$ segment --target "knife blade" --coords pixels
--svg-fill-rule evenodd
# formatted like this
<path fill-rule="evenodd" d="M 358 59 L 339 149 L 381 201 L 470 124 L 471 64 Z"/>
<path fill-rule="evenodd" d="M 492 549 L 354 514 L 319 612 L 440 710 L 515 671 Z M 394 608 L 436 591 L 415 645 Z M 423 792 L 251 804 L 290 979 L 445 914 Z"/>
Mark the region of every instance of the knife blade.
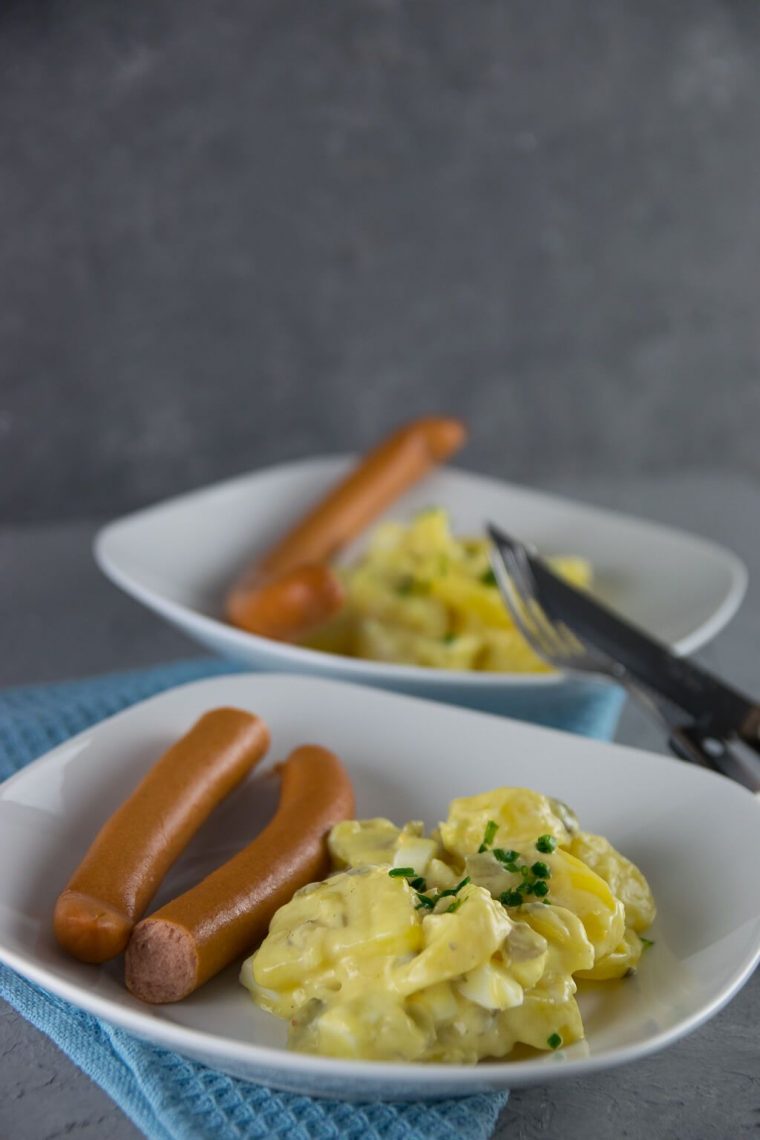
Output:
<path fill-rule="evenodd" d="M 748 697 L 691 661 L 676 656 L 669 647 L 585 592 L 575 588 L 555 574 L 539 556 L 526 551 L 526 560 L 534 579 L 538 600 L 550 618 L 563 622 L 583 643 L 601 650 L 624 667 L 631 676 L 690 714 L 696 724 L 715 732 L 735 733 L 756 748 L 760 742 L 760 707 Z M 488 527 L 491 538 L 499 549 L 510 541 L 495 527 Z"/>

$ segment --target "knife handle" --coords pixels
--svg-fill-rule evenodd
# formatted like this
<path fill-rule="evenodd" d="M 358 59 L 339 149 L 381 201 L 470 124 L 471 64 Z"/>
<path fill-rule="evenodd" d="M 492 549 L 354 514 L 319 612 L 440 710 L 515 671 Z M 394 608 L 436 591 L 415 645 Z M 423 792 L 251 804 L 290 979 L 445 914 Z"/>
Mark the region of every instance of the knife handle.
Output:
<path fill-rule="evenodd" d="M 692 725 L 677 728 L 672 731 L 669 740 L 670 749 L 682 759 L 695 763 L 727 776 L 755 793 L 760 792 L 760 758 L 748 749 L 731 747 L 723 738 Z"/>

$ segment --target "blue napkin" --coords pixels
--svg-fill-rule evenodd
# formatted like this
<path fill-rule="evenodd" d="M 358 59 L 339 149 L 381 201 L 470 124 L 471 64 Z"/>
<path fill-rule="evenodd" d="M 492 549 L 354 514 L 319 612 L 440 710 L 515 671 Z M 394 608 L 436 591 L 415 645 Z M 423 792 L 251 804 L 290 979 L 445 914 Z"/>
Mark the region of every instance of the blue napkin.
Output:
<path fill-rule="evenodd" d="M 294 1095 L 247 1083 L 143 1042 L 31 984 L 6 967 L 0 966 L 0 995 L 63 1050 L 78 1067 L 103 1088 L 150 1140 L 348 1140 L 484 1140 L 491 1134 L 509 1093 L 415 1103 L 347 1103 Z M 235 665 L 210 658 L 78 681 L 13 689 L 0 694 L 0 779 L 4 779 L 41 754 L 107 716 L 160 691 L 200 678 L 238 671 Z M 601 737 L 613 733 L 622 704 L 622 694 L 613 688 L 597 690 L 590 701 L 562 703 L 560 721 L 567 729 Z M 557 707 L 546 718 L 532 705 L 524 710 L 527 718 L 558 722 Z M 513 689 L 508 712 L 519 717 L 522 711 Z"/>

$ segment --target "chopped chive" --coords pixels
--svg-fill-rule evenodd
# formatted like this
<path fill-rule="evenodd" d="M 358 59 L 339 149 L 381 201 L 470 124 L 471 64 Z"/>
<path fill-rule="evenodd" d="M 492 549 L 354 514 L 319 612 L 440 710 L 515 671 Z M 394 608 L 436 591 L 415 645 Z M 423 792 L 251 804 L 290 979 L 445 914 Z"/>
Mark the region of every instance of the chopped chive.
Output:
<path fill-rule="evenodd" d="M 463 898 L 455 898 L 451 903 L 446 909 L 445 913 L 451 913 L 457 911 L 461 906 L 464 900 Z"/>
<path fill-rule="evenodd" d="M 535 845 L 537 850 L 543 853 L 552 853 L 556 849 L 557 841 L 555 837 L 549 834 L 545 834 L 538 838 Z"/>
<path fill-rule="evenodd" d="M 470 877 L 466 876 L 453 888 L 442 890 L 439 895 L 439 898 L 457 895 L 459 891 L 471 881 Z"/>
<path fill-rule="evenodd" d="M 417 903 L 415 909 L 422 909 L 420 908 L 432 909 L 435 905 L 437 900 L 432 899 L 428 896 L 423 894 L 419 894 Z"/>
<path fill-rule="evenodd" d="M 524 902 L 521 892 L 518 890 L 508 890 L 499 895 L 499 900 L 505 907 L 514 907 L 519 906 Z"/>
<path fill-rule="evenodd" d="M 388 872 L 390 877 L 399 878 L 405 878 L 410 879 L 416 877 L 416 870 L 412 867 L 397 867 L 392 869 Z"/>
<path fill-rule="evenodd" d="M 450 632 L 444 635 L 442 639 L 444 644 L 451 644 L 457 640 L 457 634 Z"/>
<path fill-rule="evenodd" d="M 545 880 L 538 880 L 533 883 L 531 889 L 533 894 L 538 897 L 542 897 L 548 894 L 549 886 Z"/>
<path fill-rule="evenodd" d="M 551 877 L 551 871 L 549 867 L 545 862 L 537 861 L 531 866 L 530 870 L 536 878 L 543 879 L 547 879 Z"/>
<path fill-rule="evenodd" d="M 407 596 L 413 593 L 415 584 L 413 576 L 406 576 L 398 581 L 395 587 L 395 592 L 400 596 Z"/>
<path fill-rule="evenodd" d="M 639 937 L 645 951 L 651 948 L 655 944 L 654 941 L 641 935 Z"/>
<path fill-rule="evenodd" d="M 492 853 L 497 860 L 505 864 L 515 863 L 519 857 L 519 853 L 512 849 L 493 848 Z"/>
<path fill-rule="evenodd" d="M 558 1049 L 562 1044 L 562 1038 L 559 1034 L 555 1032 L 550 1035 L 547 1040 L 548 1046 L 553 1050 Z"/>
<path fill-rule="evenodd" d="M 496 587 L 498 583 L 493 569 L 489 567 L 486 571 L 484 571 L 480 578 L 481 583 L 487 586 Z"/>
<path fill-rule="evenodd" d="M 422 877 L 417 877 L 410 880 L 410 885 L 414 890 L 419 891 L 426 891 L 427 887 L 426 884 L 426 880 Z"/>
<path fill-rule="evenodd" d="M 498 822 L 489 819 L 486 826 L 482 842 L 478 849 L 478 853 L 481 853 L 488 849 L 492 844 L 498 829 Z"/>

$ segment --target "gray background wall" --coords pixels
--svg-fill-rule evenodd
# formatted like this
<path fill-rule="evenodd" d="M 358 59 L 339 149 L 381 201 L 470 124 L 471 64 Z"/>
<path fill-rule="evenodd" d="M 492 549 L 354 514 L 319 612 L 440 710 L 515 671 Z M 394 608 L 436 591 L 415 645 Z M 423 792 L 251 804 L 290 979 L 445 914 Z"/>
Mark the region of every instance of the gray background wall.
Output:
<path fill-rule="evenodd" d="M 5 1 L 0 12 L 0 486 L 3 519 L 19 522 L 111 513 L 190 486 L 290 456 L 362 446 L 410 412 L 452 409 L 472 422 L 469 467 L 535 483 L 575 475 L 711 466 L 758 474 L 760 238 L 760 6 L 752 0 L 435 2 L 274 0 L 29 0 Z"/>

